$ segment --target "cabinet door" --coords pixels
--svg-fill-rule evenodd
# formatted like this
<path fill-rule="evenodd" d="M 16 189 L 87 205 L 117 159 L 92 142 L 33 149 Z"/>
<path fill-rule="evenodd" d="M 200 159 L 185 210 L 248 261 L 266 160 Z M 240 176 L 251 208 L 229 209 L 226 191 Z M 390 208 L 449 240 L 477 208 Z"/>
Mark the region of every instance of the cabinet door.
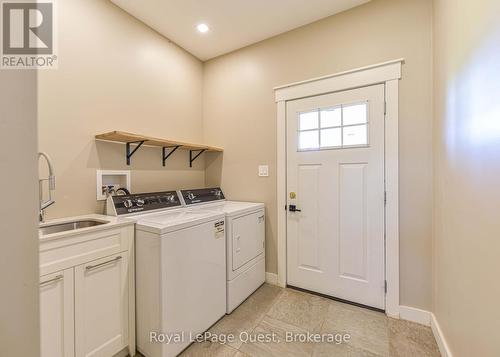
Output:
<path fill-rule="evenodd" d="M 40 278 L 40 317 L 41 357 L 74 357 L 74 302 L 73 289 L 74 285 L 73 272 L 73 268 L 45 275 Z"/>
<path fill-rule="evenodd" d="M 121 253 L 100 259 L 75 267 L 75 343 L 76 357 L 111 356 L 121 350 L 128 345 L 128 262 L 127 253 Z"/>

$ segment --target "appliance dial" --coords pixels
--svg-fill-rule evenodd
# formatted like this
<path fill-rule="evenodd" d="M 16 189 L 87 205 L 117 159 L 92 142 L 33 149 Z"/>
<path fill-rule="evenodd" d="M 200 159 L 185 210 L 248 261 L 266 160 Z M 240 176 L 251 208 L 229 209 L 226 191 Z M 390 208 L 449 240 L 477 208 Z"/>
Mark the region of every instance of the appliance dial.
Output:
<path fill-rule="evenodd" d="M 167 201 L 171 203 L 174 202 L 175 198 L 175 196 L 171 194 L 172 195 L 169 195 L 166 197 Z"/>
<path fill-rule="evenodd" d="M 214 192 L 214 193 L 217 198 L 220 198 L 222 194 L 222 191 L 218 189 L 217 188 Z"/>
<path fill-rule="evenodd" d="M 138 198 L 135 202 L 138 207 L 140 207 L 144 206 L 145 202 L 144 199 Z"/>
<path fill-rule="evenodd" d="M 126 208 L 131 208 L 133 205 L 133 201 L 130 199 L 126 199 L 123 203 Z"/>
<path fill-rule="evenodd" d="M 195 199 L 197 197 L 191 192 L 189 192 L 187 196 L 188 199 L 191 200 Z"/>

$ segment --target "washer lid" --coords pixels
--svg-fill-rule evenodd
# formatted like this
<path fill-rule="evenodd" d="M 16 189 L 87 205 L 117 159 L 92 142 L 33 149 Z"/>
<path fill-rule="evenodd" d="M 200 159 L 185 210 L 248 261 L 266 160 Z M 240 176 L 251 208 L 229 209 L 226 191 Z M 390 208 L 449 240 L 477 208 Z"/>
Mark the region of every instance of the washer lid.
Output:
<path fill-rule="evenodd" d="M 238 215 L 255 211 L 260 209 L 264 209 L 265 206 L 264 203 L 244 202 L 236 201 L 224 201 L 222 202 L 205 204 L 201 204 L 196 206 L 197 209 L 208 210 L 216 212 L 221 212 L 229 216 Z"/>
<path fill-rule="evenodd" d="M 214 220 L 220 219 L 224 219 L 224 213 L 216 212 L 205 210 L 192 210 L 180 209 L 182 210 L 177 210 L 156 214 L 147 215 L 139 218 L 136 225 L 137 229 L 161 234 L 176 230 L 182 229 Z"/>

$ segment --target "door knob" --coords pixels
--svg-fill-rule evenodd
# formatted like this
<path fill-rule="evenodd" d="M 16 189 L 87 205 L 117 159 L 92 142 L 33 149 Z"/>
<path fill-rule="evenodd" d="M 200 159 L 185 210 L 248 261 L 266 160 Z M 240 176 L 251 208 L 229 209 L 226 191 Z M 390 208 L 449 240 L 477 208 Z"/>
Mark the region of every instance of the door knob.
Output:
<path fill-rule="evenodd" d="M 301 212 L 301 210 L 296 208 L 296 205 L 289 205 L 289 211 L 292 212 Z"/>

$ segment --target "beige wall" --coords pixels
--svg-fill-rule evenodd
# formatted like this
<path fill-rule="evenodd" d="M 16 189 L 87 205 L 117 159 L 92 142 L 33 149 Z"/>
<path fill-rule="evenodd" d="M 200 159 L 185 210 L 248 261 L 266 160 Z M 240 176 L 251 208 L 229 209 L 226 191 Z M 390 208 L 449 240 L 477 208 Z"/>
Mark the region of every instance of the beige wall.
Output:
<path fill-rule="evenodd" d="M 58 2 L 59 22 L 58 35 L 60 60 L 58 69 L 41 71 L 39 78 L 39 149 L 47 152 L 53 159 L 57 177 L 56 204 L 47 210 L 48 218 L 98 212 L 102 212 L 102 205 L 96 201 L 96 169 L 126 169 L 123 145 L 95 142 L 93 135 L 112 130 L 122 130 L 187 141 L 198 141 L 202 139 L 202 63 L 186 52 L 107 1 L 99 0 L 66 0 Z M 132 159 L 132 187 L 135 192 L 204 185 L 204 157 L 197 160 L 193 169 L 188 168 L 188 151 L 178 151 L 168 160 L 166 169 L 161 166 L 161 148 L 146 148 L 138 151 Z"/>
<path fill-rule="evenodd" d="M 220 182 L 230 199 L 265 201 L 268 210 L 267 243 L 267 272 L 277 272 L 276 243 L 276 109 L 272 88 L 279 85 L 404 57 L 403 78 L 400 84 L 400 215 L 401 304 L 427 309 L 431 308 L 431 287 L 432 175 L 431 44 L 432 6 L 430 0 L 375 0 L 367 4 L 207 62 L 205 66 L 203 104 L 205 140 L 225 148 L 224 157 L 207 161 L 207 183 Z M 261 178 L 257 176 L 257 164 L 270 164 L 270 178 Z"/>
<path fill-rule="evenodd" d="M 21 70 L 0 70 L 0 180 L 2 203 L 0 207 L 0 284 L 1 288 L 0 299 L 0 355 L 7 356 L 39 357 L 39 328 L 38 251 L 37 212 L 38 202 L 37 165 L 36 76 L 35 71 Z"/>
<path fill-rule="evenodd" d="M 484 357 L 500 356 L 500 310 L 498 304 L 500 300 L 500 287 L 498 275 L 500 271 L 500 121 L 500 24 L 498 20 L 500 13 L 500 3 L 496 0 L 459 1 L 455 0 L 435 0 L 434 27 L 435 113 L 435 190 L 434 287 L 433 310 L 455 357 L 479 356 Z"/>

